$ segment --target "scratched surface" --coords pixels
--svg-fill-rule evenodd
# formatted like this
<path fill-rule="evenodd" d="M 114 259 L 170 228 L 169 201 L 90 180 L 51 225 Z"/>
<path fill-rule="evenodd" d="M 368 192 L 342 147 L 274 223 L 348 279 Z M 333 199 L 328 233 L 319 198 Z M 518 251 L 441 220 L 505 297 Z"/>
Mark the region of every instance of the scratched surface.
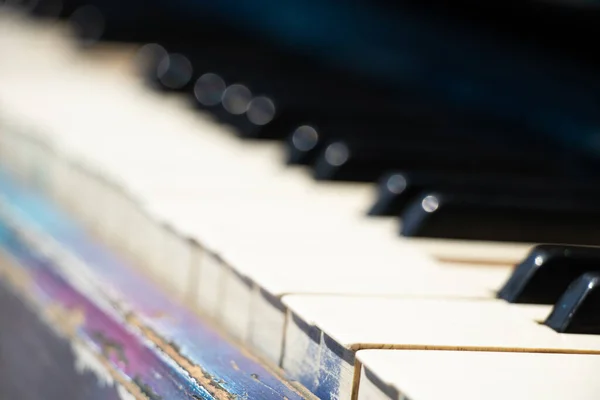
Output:
<path fill-rule="evenodd" d="M 32 297 L 40 310 L 62 310 L 65 316 L 72 315 L 75 320 L 75 336 L 95 349 L 121 373 L 136 385 L 149 399 L 213 399 L 208 393 L 187 376 L 184 371 L 154 349 L 142 339 L 140 335 L 131 331 L 120 321 L 102 311 L 55 272 L 52 264 L 42 255 L 32 251 L 7 225 L 0 221 L 0 243 L 5 254 L 12 260 L 11 265 L 16 265 L 26 273 L 28 295 Z M 69 321 L 65 317 L 61 321 Z"/>
<path fill-rule="evenodd" d="M 65 249 L 74 254 L 82 261 L 81 267 L 93 275 L 95 286 L 103 288 L 103 293 L 122 309 L 131 310 L 143 323 L 176 348 L 183 357 L 202 369 L 203 376 L 211 382 L 211 392 L 227 393 L 226 398 L 261 399 L 299 399 L 304 398 L 259 363 L 220 337 L 218 333 L 192 313 L 171 300 L 146 279 L 131 268 L 113 252 L 92 238 L 74 221 L 40 196 L 20 186 L 0 171 L 0 193 L 11 212 L 24 222 L 49 235 Z M 193 386 L 194 380 L 184 374 L 167 379 L 153 379 L 154 364 L 146 364 L 147 359 L 140 358 L 138 363 L 134 361 L 132 365 L 143 369 L 145 364 L 148 369 L 144 375 L 148 390 L 169 392 L 165 382 L 169 381 L 179 390 L 203 398 L 210 398 Z M 50 265 L 32 261 L 34 257 L 28 257 L 39 275 L 36 279 L 56 288 L 66 284 Z M 87 296 L 69 294 L 73 305 L 80 301 L 90 307 L 90 312 L 94 312 L 92 303 L 86 302 Z M 119 340 L 127 347 L 133 338 L 125 332 L 119 332 Z M 113 353 L 113 362 L 119 362 L 118 353 Z M 120 325 L 116 323 L 113 329 L 118 329 Z M 98 327 L 90 326 L 91 332 Z M 185 396 L 169 398 L 191 398 Z"/>

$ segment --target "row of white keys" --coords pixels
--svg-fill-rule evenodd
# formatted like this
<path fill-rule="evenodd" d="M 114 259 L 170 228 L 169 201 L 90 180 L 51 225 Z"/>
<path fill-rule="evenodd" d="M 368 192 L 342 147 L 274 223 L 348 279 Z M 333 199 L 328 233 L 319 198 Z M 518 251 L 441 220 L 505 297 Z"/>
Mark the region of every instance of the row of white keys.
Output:
<path fill-rule="evenodd" d="M 424 247 L 428 249 L 427 253 L 431 253 L 444 259 L 454 259 L 471 261 L 473 260 L 501 262 L 503 264 L 509 264 L 521 258 L 523 254 L 527 251 L 527 246 L 517 245 L 501 245 L 486 243 L 471 243 L 465 244 L 461 241 L 425 240 L 411 239 L 411 246 L 415 246 Z M 355 185 L 356 189 L 346 190 L 347 194 L 343 197 L 349 198 L 362 199 L 354 204 L 361 204 L 361 208 L 355 212 L 360 212 L 368 205 L 367 198 L 364 197 L 365 189 L 365 185 L 359 185 Z M 264 145 L 250 147 L 247 142 L 242 145 L 241 143 L 234 144 L 235 140 L 229 140 L 226 145 L 229 147 L 234 146 L 243 147 L 246 152 L 253 152 Z M 148 140 L 145 137 L 147 132 L 143 131 L 138 135 L 133 137 L 140 137 L 140 141 Z M 137 87 L 135 92 L 137 96 L 142 96 L 144 92 Z M 94 138 L 89 135 L 85 137 L 85 142 L 91 147 L 89 140 Z M 203 130 L 207 128 L 206 120 L 203 125 L 201 122 L 198 127 L 202 126 Z M 247 166 L 248 164 L 241 161 L 232 165 L 243 165 Z M 95 92 L 101 88 L 100 83 L 94 89 Z M 226 164 L 227 160 L 223 158 L 221 164 Z M 37 65 L 38 64 L 30 60 L 29 64 Z M 205 139 L 206 133 L 202 132 L 203 139 Z M 68 77 L 68 71 L 62 75 Z M 214 133 L 215 129 L 213 126 L 210 130 Z M 131 108 L 136 103 L 132 100 Z M 271 158 L 270 163 L 277 162 Z M 90 91 L 90 87 L 82 89 Z M 164 103 L 164 99 L 160 99 L 159 102 Z M 216 135 L 212 135 L 211 139 L 215 139 Z M 66 91 L 69 86 L 67 85 L 63 91 Z M 108 146 L 113 151 L 117 151 L 112 147 Z M 70 57 L 67 62 L 73 62 Z M 229 157 L 235 160 L 236 156 Z M 124 134 L 121 139 L 126 139 Z M 179 112 L 179 118 L 183 115 Z M 217 128 L 216 130 L 222 130 L 221 128 Z M 35 68 L 36 73 L 39 70 Z M 150 95 L 145 97 L 154 97 Z M 128 135 L 132 132 L 126 132 Z M 362 201 L 363 197 L 366 201 Z M 363 187 L 358 189 L 359 186 Z"/>
<path fill-rule="evenodd" d="M 597 377 L 597 373 L 600 368 L 600 357 L 591 355 L 449 351 L 403 350 L 362 350 L 357 353 L 357 357 L 362 365 L 358 393 L 358 400 L 429 400 L 450 399 L 473 400 L 530 400 L 534 399 L 555 400 L 569 399 L 594 400 L 600 396 L 600 381 Z"/>
<path fill-rule="evenodd" d="M 588 356 L 560 355 L 555 355 L 507 354 L 489 352 L 485 353 L 457 352 L 417 351 L 411 351 L 412 358 L 402 358 L 401 365 L 412 371 L 412 375 L 401 373 L 385 380 L 400 388 L 405 387 L 409 396 L 414 392 L 414 399 L 426 399 L 430 394 L 431 386 L 435 387 L 435 383 L 433 378 L 437 378 L 441 376 L 448 375 L 448 371 L 452 371 L 461 360 L 468 361 L 471 366 L 474 364 L 477 368 L 470 369 L 473 373 L 484 370 L 485 366 L 490 367 L 497 364 L 502 359 L 493 357 L 504 357 L 505 362 L 510 362 L 507 357 L 519 357 L 512 359 L 517 362 L 522 361 L 524 366 L 537 367 L 542 363 L 547 369 L 537 371 L 544 371 L 544 376 L 539 373 L 532 374 L 534 379 L 523 379 L 523 374 L 517 374 L 509 375 L 512 379 L 515 375 L 521 378 L 520 382 L 524 382 L 528 384 L 524 389 L 530 391 L 524 393 L 543 394 L 550 393 L 554 395 L 554 398 L 562 398 L 557 396 L 562 393 L 559 391 L 543 391 L 547 387 L 541 377 L 553 377 L 558 374 L 560 362 L 563 366 L 567 363 L 573 363 L 577 362 L 581 368 L 574 370 L 582 374 L 567 375 L 573 379 L 585 377 L 574 382 L 581 382 L 586 385 L 580 389 L 578 398 L 592 398 L 593 390 L 596 386 L 589 385 L 592 368 L 595 365 L 593 359 Z M 310 292 L 314 291 L 311 286 L 311 282 L 306 282 L 306 289 L 296 289 L 303 285 L 297 286 L 294 278 L 288 275 L 285 268 L 264 267 L 261 278 L 261 273 L 256 273 L 256 267 L 248 267 L 249 272 L 256 274 L 254 279 L 258 281 L 267 289 L 268 293 L 277 293 L 277 290 L 281 290 L 281 293 L 293 293 L 297 290 Z M 468 382 L 462 381 L 452 380 L 453 386 L 442 392 L 447 397 L 452 398 L 454 394 L 461 394 L 461 398 L 465 398 L 469 393 L 464 385 Z M 388 364 L 382 368 L 373 360 L 371 368 L 377 376 L 389 377 L 386 373 L 392 373 L 399 369 L 387 369 L 390 367 L 399 368 L 397 364 Z M 359 398 L 369 398 L 369 393 L 362 393 L 363 389 L 369 390 L 368 383 L 364 381 L 365 375 L 360 375 L 361 380 L 359 388 Z M 381 260 L 372 259 L 357 260 L 367 265 L 370 261 L 375 265 L 380 265 Z M 386 354 L 385 358 L 392 357 L 392 354 L 397 357 L 401 351 L 387 352 L 379 351 Z M 306 262 L 310 262 L 310 258 L 305 261 L 301 259 L 296 268 L 301 267 L 306 268 Z M 269 283 L 270 273 L 274 271 L 281 272 L 282 277 L 278 276 L 274 276 Z M 475 354 L 475 357 L 482 357 L 486 360 L 474 361 L 469 358 L 471 354 Z M 484 386 L 478 386 L 473 389 L 473 396 L 483 393 L 476 391 L 478 387 L 480 391 Z M 422 369 L 415 368 L 411 368 L 411 364 L 421 362 Z M 437 371 L 431 368 L 437 360 L 440 366 Z M 335 367 L 335 360 L 331 361 L 331 356 L 330 361 L 326 361 L 325 364 Z M 524 383 L 514 385 L 515 390 L 523 387 Z M 422 379 L 425 375 L 429 380 L 424 385 Z M 315 265 L 317 273 L 321 264 L 307 264 L 310 265 Z M 348 265 L 348 271 L 356 270 L 356 267 L 352 267 Z M 366 356 L 364 361 L 368 366 L 370 360 Z M 235 258 L 229 261 L 232 265 L 236 265 Z M 319 347 L 318 354 L 322 355 L 323 349 Z M 257 262 L 264 259 L 258 254 Z M 247 255 L 239 261 L 249 260 Z M 563 381 L 557 379 L 556 382 L 564 382 L 565 376 L 563 373 Z M 321 280 L 315 278 L 320 282 L 327 281 L 326 277 Z M 484 398 L 490 398 L 489 392 L 485 394 Z M 546 362 L 541 362 L 540 356 L 545 358 Z M 353 289 L 360 293 L 362 288 Z M 505 384 L 504 388 L 514 387 Z M 523 398 L 539 398 L 537 397 L 531 397 L 523 396 Z M 327 328 L 334 332 L 335 328 Z M 361 353 L 359 352 L 359 357 L 362 362 Z M 401 315 L 405 315 L 403 312 L 397 312 Z M 367 351 L 363 353 L 376 352 L 374 351 Z M 298 271 L 294 267 L 291 271 Z M 360 313 L 360 315 L 368 315 L 365 313 Z M 448 369 L 441 368 L 445 365 Z M 550 367 L 554 368 L 549 371 L 547 371 Z M 491 373 L 496 373 L 496 368 Z M 243 261 L 240 265 L 246 265 Z M 323 379 L 327 381 L 327 375 Z M 436 392 L 432 394 L 440 394 L 440 392 Z M 256 264 L 262 267 L 263 264 Z M 283 286 L 282 282 L 287 282 Z M 572 394 L 572 392 L 566 393 L 564 394 Z M 568 360 L 564 358 L 569 356 Z M 543 397 L 547 399 L 552 397 Z M 213 203 L 210 207 L 214 207 Z M 446 364 L 442 364 L 445 360 Z M 334 367 L 331 371 L 335 371 Z M 496 393 L 504 393 L 500 391 Z M 512 380 L 509 385 L 512 385 Z M 169 202 L 163 204 L 171 203 Z"/>
<path fill-rule="evenodd" d="M 405 280 L 399 279 L 400 270 L 398 267 L 399 259 L 394 252 L 386 261 L 385 254 L 381 253 L 381 258 L 375 258 L 372 252 L 365 251 L 365 257 L 359 257 L 353 255 L 356 250 L 355 246 L 361 243 L 351 242 L 349 255 L 340 254 L 340 252 L 331 253 L 330 257 L 322 257 L 322 254 L 309 254 L 305 257 L 294 258 L 295 263 L 290 263 L 289 254 L 284 251 L 271 257 L 271 249 L 257 248 L 254 244 L 249 250 L 255 250 L 255 254 L 250 254 L 247 250 L 231 249 L 223 250 L 223 254 L 229 254 L 229 263 L 244 273 L 246 277 L 250 276 L 256 285 L 252 287 L 252 293 L 256 294 L 260 292 L 261 287 L 263 290 L 262 295 L 272 295 L 279 296 L 286 293 L 299 293 L 319 291 L 328 292 L 345 292 L 347 294 L 357 293 L 366 294 L 376 294 L 387 295 L 392 294 L 423 295 L 415 287 L 422 287 L 425 292 L 430 288 L 435 286 L 435 282 L 429 286 L 422 283 L 431 283 L 424 276 L 419 285 L 412 285 L 410 279 L 417 279 L 417 275 L 415 271 L 410 271 L 409 280 Z M 154 201 L 153 210 L 159 210 L 158 214 L 162 218 L 161 222 L 167 222 L 183 232 L 188 232 L 193 233 L 200 227 L 207 217 L 203 216 L 203 220 L 195 221 L 184 229 L 186 216 L 185 214 L 179 219 L 173 219 L 173 216 L 165 209 L 182 207 L 181 199 L 170 198 L 162 201 Z M 307 279 L 300 281 L 302 275 L 297 274 L 298 268 L 306 268 L 307 265 L 313 268 L 313 272 L 318 273 L 323 265 L 323 260 L 333 260 L 328 263 L 327 271 L 320 275 L 321 279 L 314 279 L 326 283 L 333 282 L 332 286 L 325 285 L 320 289 L 315 290 L 311 288 L 311 282 Z M 348 276 L 348 271 L 356 271 L 365 265 L 371 265 L 375 266 L 369 278 L 366 278 L 358 274 L 350 279 L 340 283 L 339 276 Z M 108 157 L 107 159 L 101 160 L 91 163 L 96 169 L 100 163 L 101 168 L 99 172 L 103 173 L 102 167 L 107 169 L 116 168 L 113 174 L 118 175 L 121 165 L 113 163 L 115 157 Z M 399 287 L 395 293 L 393 286 L 390 290 L 389 294 L 385 290 L 380 292 L 381 282 L 386 281 L 392 281 L 391 277 L 398 279 L 400 287 L 405 283 L 405 288 Z M 258 336 L 250 334 L 245 339 L 256 345 L 255 342 L 268 343 L 269 341 L 262 337 L 263 333 L 259 332 Z M 274 360 L 278 359 L 279 354 L 273 350 L 275 346 L 271 348 L 263 349 L 264 353 Z M 253 326 L 257 326 L 260 331 L 268 330 L 264 326 L 265 321 L 257 320 L 255 321 L 250 321 L 251 330 Z M 213 211 L 217 222 L 212 226 L 217 226 L 221 215 L 226 215 L 231 208 L 221 211 L 223 212 Z M 135 181 L 126 181 L 121 184 L 126 187 L 135 187 Z M 90 155 L 84 152 L 77 155 L 85 161 Z M 462 280 L 452 280 L 453 276 L 449 276 L 444 279 L 452 282 L 451 285 L 456 282 L 462 282 Z M 154 200 L 154 195 L 150 195 L 151 191 L 144 192 L 148 199 L 146 200 Z M 270 318 L 266 312 L 258 311 L 254 314 L 267 316 L 263 320 Z M 230 293 L 240 293 L 239 289 L 239 285 L 231 285 L 237 290 L 231 290 Z M 219 201 L 211 202 L 209 206 L 212 211 Z M 377 269 L 383 266 L 386 268 L 387 275 Z M 282 320 L 275 318 L 277 325 L 283 326 Z M 435 276 L 441 276 L 436 274 L 431 276 L 431 281 L 436 282 Z M 135 154 L 137 148 L 131 147 L 128 149 Z M 256 230 L 249 230 L 248 234 L 257 234 Z M 266 264 L 261 260 L 269 260 L 269 266 L 262 266 Z M 226 239 L 222 241 L 222 247 L 227 245 Z M 447 286 L 441 285 L 442 292 L 446 290 Z M 202 281 L 202 271 L 203 265 L 201 265 L 200 278 Z M 235 279 L 237 275 L 231 273 L 231 278 Z M 231 241 L 236 242 L 244 244 L 243 240 L 237 241 Z M 256 224 L 258 220 L 252 220 L 252 224 Z M 460 291 L 460 295 L 466 295 L 464 291 Z M 248 224 L 241 225 L 251 227 L 254 225 Z M 60 131 L 66 127 L 61 127 L 56 130 Z M 213 250 L 218 253 L 220 249 L 216 248 Z M 307 218 L 311 218 L 311 214 L 306 214 Z M 156 172 L 149 168 L 149 173 Z M 265 239 L 261 242 L 269 244 Z M 319 240 L 313 243 L 320 244 Z M 140 159 L 139 162 L 148 161 Z M 261 243 L 260 238 L 256 242 Z M 293 251 L 293 247 L 287 249 Z M 339 269 L 333 269 L 337 265 Z M 227 283 L 223 287 L 228 288 Z M 224 304 L 230 304 L 226 300 Z M 373 291 L 369 293 L 368 288 Z M 319 215 L 319 221 L 322 219 Z M 357 227 L 359 230 L 363 227 Z M 410 266 L 412 263 L 406 263 Z M 275 340 L 276 336 L 271 339 Z M 262 296 L 266 298 L 269 296 Z M 242 296 L 243 299 L 247 298 Z"/>
<path fill-rule="evenodd" d="M 600 336 L 588 335 L 560 334 L 542 324 L 551 310 L 551 306 L 523 305 L 513 305 L 500 300 L 479 301 L 451 299 L 387 298 L 369 298 L 354 296 L 291 295 L 283 297 L 291 315 L 286 331 L 283 367 L 294 378 L 298 379 L 321 398 L 350 399 L 354 384 L 358 381 L 359 367 L 355 360 L 355 351 L 363 349 L 382 349 L 444 351 L 471 351 L 588 354 L 600 354 Z"/>
<path fill-rule="evenodd" d="M 279 360 L 285 315 L 270 299 L 289 293 L 331 293 L 377 295 L 491 296 L 499 278 L 490 279 L 495 285 L 480 285 L 474 274 L 450 275 L 432 267 L 433 273 L 422 273 L 428 265 L 390 233 L 372 241 L 366 233 L 367 226 L 377 222 L 356 220 L 340 227 L 344 219 L 326 224 L 324 217 L 311 208 L 314 199 L 298 197 L 295 192 L 291 196 L 278 198 L 273 204 L 296 201 L 297 206 L 290 206 L 275 222 L 290 220 L 304 222 L 303 229 L 290 224 L 294 231 L 290 232 L 280 225 L 258 231 L 256 227 L 271 207 L 270 203 L 257 215 L 238 213 L 221 235 L 225 238 L 210 248 L 238 272 L 205 257 L 200 269 L 216 268 L 214 280 L 205 269 L 199 273 L 201 306 L 224 304 L 229 305 L 221 315 L 226 323 L 240 328 L 233 334 L 255 345 L 274 361 Z M 210 136 L 219 145 L 197 144 L 207 133 L 192 135 L 171 128 L 181 125 L 182 114 L 172 118 L 157 108 L 126 107 L 127 97 L 120 91 L 110 92 L 105 85 L 103 95 L 89 96 L 84 104 L 75 102 L 93 83 L 93 77 L 83 78 L 77 85 L 77 78 L 66 71 L 71 80 L 48 86 L 38 97 L 24 95 L 23 114 L 32 105 L 29 101 L 38 100 L 37 108 L 48 102 L 54 108 L 46 108 L 43 120 L 59 152 L 79 160 L 97 172 L 122 181 L 121 186 L 143 197 L 142 201 L 153 203 L 152 213 L 159 216 L 159 221 L 150 221 L 148 243 L 144 247 L 151 250 L 149 261 L 159 278 L 173 278 L 172 286 L 177 290 L 189 290 L 185 285 L 191 266 L 171 266 L 170 259 L 194 260 L 192 256 L 171 257 L 175 252 L 165 251 L 162 240 L 189 254 L 191 243 L 163 228 L 164 222 L 203 243 L 216 235 L 226 216 L 252 203 L 238 192 L 239 204 L 226 202 L 232 191 L 214 193 L 215 189 L 232 189 L 222 184 L 234 178 L 239 183 L 251 164 L 241 155 L 246 146 L 219 152 L 219 146 L 233 146 L 222 131 Z M 112 221 L 104 235 L 116 243 L 136 236 L 128 228 L 132 219 L 140 216 L 134 208 L 138 203 L 115 191 L 102 200 L 102 189 L 90 191 L 94 195 L 86 199 L 86 190 L 79 190 L 71 197 L 73 187 L 93 188 L 87 177 L 70 168 L 56 182 L 63 186 L 60 197 L 77 212 L 79 203 L 101 220 Z M 159 192 L 180 189 L 179 184 L 168 186 L 168 180 L 187 170 L 201 175 L 187 178 L 198 180 L 183 197 L 164 199 Z M 179 149 L 184 153 L 191 149 L 194 157 L 208 162 L 188 165 L 161 175 L 168 179 L 164 186 L 156 182 L 162 168 L 177 164 L 182 154 L 171 155 Z M 355 241 L 348 240 L 326 255 L 328 236 L 346 233 L 356 235 Z M 208 177 L 219 162 L 230 171 L 207 184 L 198 178 Z M 290 238 L 289 233 L 297 233 L 303 247 L 313 247 L 314 251 L 298 255 L 297 247 L 300 242 Z M 364 187 L 345 197 L 353 208 L 364 200 L 358 194 Z M 255 297 L 248 302 L 255 319 L 235 311 L 251 297 Z M 276 315 L 276 329 L 264 329 L 263 316 Z M 288 179 L 287 171 L 278 182 L 265 180 L 262 188 L 277 187 Z M 189 199 L 203 199 L 208 195 L 212 200 L 201 209 L 200 204 L 190 204 Z M 177 219 L 164 210 L 170 208 L 186 211 Z M 223 293 L 213 290 L 213 299 L 204 296 L 211 288 L 224 287 Z M 317 191 L 326 192 L 325 198 L 332 198 L 328 186 L 321 186 Z M 153 112 L 164 116 L 163 120 L 143 116 Z M 150 177 L 150 187 L 141 188 L 145 176 Z M 244 236 L 253 236 L 257 239 L 248 246 Z M 378 247 L 376 242 L 390 241 L 390 247 Z M 59 96 L 48 96 L 52 90 L 64 90 Z M 237 281 L 247 282 L 248 278 L 255 286 L 245 287 Z M 201 218 L 190 222 L 190 215 L 200 214 Z M 365 265 L 370 265 L 368 276 L 362 272 Z M 245 179 L 256 179 L 261 175 L 245 175 Z M 156 159 L 165 161 L 156 168 Z M 238 301 L 230 301 L 228 296 L 236 297 Z M 140 100 L 132 95 L 128 101 Z M 209 314 L 217 314 L 217 310 L 209 310 Z M 386 289 L 381 282 L 390 282 Z M 136 130 L 142 120 L 147 122 Z M 150 145 L 157 151 L 148 152 Z M 161 129 L 169 131 L 166 137 Z"/>
<path fill-rule="evenodd" d="M 102 148 L 109 149 L 108 159 L 111 161 L 104 167 L 115 170 L 115 177 L 126 173 L 122 165 L 117 162 L 119 154 L 113 154 L 109 152 L 115 152 L 115 149 L 122 151 L 125 146 L 123 146 L 122 140 L 127 138 L 119 138 L 120 142 L 118 143 L 110 142 L 110 136 L 99 134 L 95 136 L 93 135 L 84 136 L 81 134 L 83 126 L 80 126 L 79 129 L 70 129 L 73 133 L 71 137 L 79 138 L 84 137 L 83 143 L 92 151 L 90 155 L 86 155 L 82 158 L 97 157 L 97 154 Z M 321 186 L 318 191 L 325 192 L 325 198 L 330 199 L 333 207 L 340 200 L 344 200 L 351 202 L 349 207 L 352 209 L 358 207 L 357 205 L 366 203 L 366 188 L 363 184 L 360 188 L 355 189 L 351 187 L 348 194 L 346 194 L 340 199 L 332 195 L 336 194 L 336 189 L 341 185 L 335 185 L 335 189 L 329 190 L 332 188 L 325 186 Z M 152 179 L 156 178 L 154 174 L 161 171 L 150 171 L 148 166 L 136 158 L 137 155 L 135 147 L 128 150 L 132 153 L 126 157 L 133 159 L 133 164 L 139 164 L 143 174 L 144 173 Z M 51 110 L 50 114 L 54 119 L 54 123 L 59 125 L 59 127 L 55 129 L 54 135 L 65 134 L 63 133 L 71 127 L 68 126 L 60 126 L 60 121 L 69 121 L 66 115 L 55 112 L 57 110 Z M 244 162 L 236 164 L 227 160 L 223 160 L 224 156 L 222 154 L 221 159 L 221 165 L 228 168 L 233 163 L 235 172 L 233 177 L 238 178 L 238 175 L 242 172 L 246 172 L 248 163 Z M 131 187 L 137 185 L 139 179 L 143 179 L 143 175 L 139 175 L 137 179 L 134 178 L 127 183 L 122 185 Z M 145 147 L 147 147 L 151 138 L 143 138 L 137 139 L 132 142 L 134 146 L 144 141 Z M 146 161 L 159 158 L 164 154 L 155 154 L 148 156 Z M 284 182 L 289 180 L 289 171 L 284 171 L 284 177 L 282 177 Z M 218 178 L 222 181 L 228 182 L 231 177 L 223 177 L 219 176 Z M 198 156 L 202 157 L 201 147 L 199 147 L 194 149 L 197 150 Z M 366 226 L 370 224 L 375 224 L 375 222 L 371 221 L 364 225 L 361 220 L 359 226 Z M 218 216 L 223 214 L 211 208 L 211 212 Z M 343 205 L 343 203 L 339 203 L 336 207 L 331 208 L 332 212 L 340 208 L 339 205 Z M 96 143 L 89 144 L 90 140 L 95 138 L 100 140 Z M 274 186 L 278 190 L 279 185 L 275 185 L 269 183 L 264 186 L 267 187 Z M 204 172 L 205 171 L 211 167 L 210 163 L 205 164 Z M 214 191 L 214 187 L 210 186 L 205 188 L 210 192 Z M 393 239 L 395 245 L 396 238 L 390 234 L 389 239 Z M 88 104 L 88 109 L 90 108 L 94 109 L 96 106 Z M 201 174 L 203 171 L 202 167 L 198 166 L 198 170 Z M 78 113 L 77 118 L 87 118 Z M 95 213 L 94 215 L 102 216 L 102 213 Z M 115 219 L 113 218 L 104 219 L 108 221 Z M 85 204 L 88 202 L 82 201 L 78 202 Z M 170 173 L 171 180 L 174 173 Z M 126 125 L 123 124 L 123 129 L 126 129 Z M 236 158 L 235 154 L 230 160 Z M 389 238 L 386 234 L 386 241 Z M 347 184 L 345 189 L 349 189 Z M 238 189 L 235 185 L 233 189 Z M 305 203 L 310 205 L 310 201 Z M 174 205 L 178 208 L 178 203 Z M 129 115 L 131 112 L 129 109 L 128 111 Z M 148 132 L 144 131 L 142 132 L 146 134 Z M 122 124 L 122 120 L 118 123 Z M 170 177 L 168 173 L 166 177 Z M 68 188 L 64 191 L 68 192 Z M 81 194 L 85 194 L 84 190 Z M 77 206 L 76 202 L 73 206 Z M 148 196 L 151 198 L 155 196 Z M 121 229 L 117 231 L 124 231 Z M 164 158 L 168 158 L 165 155 Z M 68 111 L 73 112 L 73 110 Z"/>

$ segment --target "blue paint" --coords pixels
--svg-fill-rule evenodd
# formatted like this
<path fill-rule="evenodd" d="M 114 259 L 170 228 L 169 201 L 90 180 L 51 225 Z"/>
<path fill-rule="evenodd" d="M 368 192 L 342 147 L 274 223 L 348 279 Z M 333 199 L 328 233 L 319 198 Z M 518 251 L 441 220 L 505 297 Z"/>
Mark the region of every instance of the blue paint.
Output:
<path fill-rule="evenodd" d="M 214 330 L 189 311 L 171 300 L 142 276 L 106 247 L 96 241 L 78 224 L 40 196 L 20 186 L 8 176 L 0 172 L 0 191 L 11 207 L 20 210 L 24 219 L 51 235 L 60 244 L 78 257 L 103 285 L 111 289 L 106 293 L 117 293 L 119 297 L 112 300 L 125 302 L 145 324 L 154 330 L 157 334 L 177 347 L 182 355 L 194 364 L 199 366 L 228 392 L 232 395 L 244 399 L 301 399 L 302 396 L 257 362 L 226 341 Z M 156 316 L 169 315 L 168 321 Z"/>
<path fill-rule="evenodd" d="M 204 400 L 213 400 L 213 396 L 200 386 L 179 366 L 136 334 L 129 331 L 120 320 L 116 320 L 102 311 L 86 297 L 76 290 L 58 274 L 51 261 L 27 246 L 4 222 L 0 220 L 0 246 L 8 254 L 27 272 L 33 284 L 29 288 L 41 308 L 48 304 L 59 305 L 68 310 L 76 308 L 84 313 L 84 319 L 76 334 L 80 340 L 100 350 L 108 341 L 119 346 L 123 359 L 115 352 L 105 355 L 117 371 L 138 384 L 144 392 L 152 394 L 157 398 L 188 399 L 192 397 Z"/>
<path fill-rule="evenodd" d="M 339 358 L 334 356 L 323 346 L 321 354 L 321 361 L 319 371 L 318 386 L 314 392 L 315 395 L 321 399 L 328 400 L 333 399 L 337 399 L 336 394 L 338 393 L 340 384 L 340 377 L 342 365 L 342 360 Z"/>

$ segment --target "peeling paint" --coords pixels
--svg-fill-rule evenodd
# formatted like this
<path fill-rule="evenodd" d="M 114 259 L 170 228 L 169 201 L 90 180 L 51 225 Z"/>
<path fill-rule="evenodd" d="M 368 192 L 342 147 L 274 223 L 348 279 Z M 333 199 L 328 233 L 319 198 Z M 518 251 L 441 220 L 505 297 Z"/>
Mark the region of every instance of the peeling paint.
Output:
<path fill-rule="evenodd" d="M 98 243 L 65 215 L 38 196 L 17 185 L 0 171 L 0 195 L 9 214 L 16 218 L 21 229 L 42 236 L 50 236 L 51 240 L 39 240 L 47 247 L 41 257 L 60 253 L 67 256 L 42 265 L 33 260 L 40 272 L 35 278 L 38 285 L 50 284 L 57 295 L 68 302 L 74 301 L 86 303 L 84 329 L 93 341 L 101 339 L 90 334 L 100 326 L 96 316 L 101 316 L 102 323 L 111 321 L 108 327 L 101 329 L 105 333 L 113 329 L 128 340 L 122 343 L 125 353 L 121 359 L 113 348 L 105 353 L 111 363 L 126 359 L 129 365 L 115 365 L 131 379 L 132 371 L 143 370 L 143 384 L 149 386 L 152 392 L 165 398 L 182 399 L 194 398 L 228 400 L 237 398 L 284 399 L 298 400 L 305 397 L 243 351 L 230 344 L 220 336 L 216 330 L 193 314 L 170 300 L 147 280 L 142 278 L 120 258 Z M 134 315 L 139 325 L 132 330 L 125 315 Z M 158 346 L 160 351 L 145 342 L 149 331 L 156 332 L 151 344 Z M 65 297 L 62 293 L 73 293 L 73 287 L 79 291 L 76 298 Z M 262 381 L 254 380 L 246 371 L 254 371 Z M 53 246 L 60 246 L 60 252 L 48 250 Z M 154 375 L 157 368 L 163 377 L 159 379 Z M 237 368 L 233 368 L 229 360 L 234 360 Z M 137 355 L 132 359 L 131 350 Z"/>
<path fill-rule="evenodd" d="M 95 374 L 100 384 L 104 386 L 113 386 L 115 382 L 112 375 L 98 359 L 96 355 L 89 349 L 87 347 L 76 342 L 71 343 L 72 350 L 76 357 L 76 361 L 75 365 L 76 369 L 79 373 L 83 373 L 89 371 Z"/>
<path fill-rule="evenodd" d="M 117 388 L 117 392 L 119 396 L 120 400 L 136 400 L 135 396 L 130 393 L 122 386 L 118 385 Z"/>

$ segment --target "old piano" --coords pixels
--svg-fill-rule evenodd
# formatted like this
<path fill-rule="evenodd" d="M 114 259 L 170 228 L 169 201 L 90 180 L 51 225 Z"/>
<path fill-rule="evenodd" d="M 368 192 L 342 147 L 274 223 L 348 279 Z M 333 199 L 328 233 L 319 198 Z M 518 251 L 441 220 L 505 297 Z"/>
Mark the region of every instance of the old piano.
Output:
<path fill-rule="evenodd" d="M 525 400 L 600 399 L 600 132 L 599 3 L 591 0 L 451 1 L 220 0 L 5 0 L 0 7 L 0 399 L 154 399 Z"/>

